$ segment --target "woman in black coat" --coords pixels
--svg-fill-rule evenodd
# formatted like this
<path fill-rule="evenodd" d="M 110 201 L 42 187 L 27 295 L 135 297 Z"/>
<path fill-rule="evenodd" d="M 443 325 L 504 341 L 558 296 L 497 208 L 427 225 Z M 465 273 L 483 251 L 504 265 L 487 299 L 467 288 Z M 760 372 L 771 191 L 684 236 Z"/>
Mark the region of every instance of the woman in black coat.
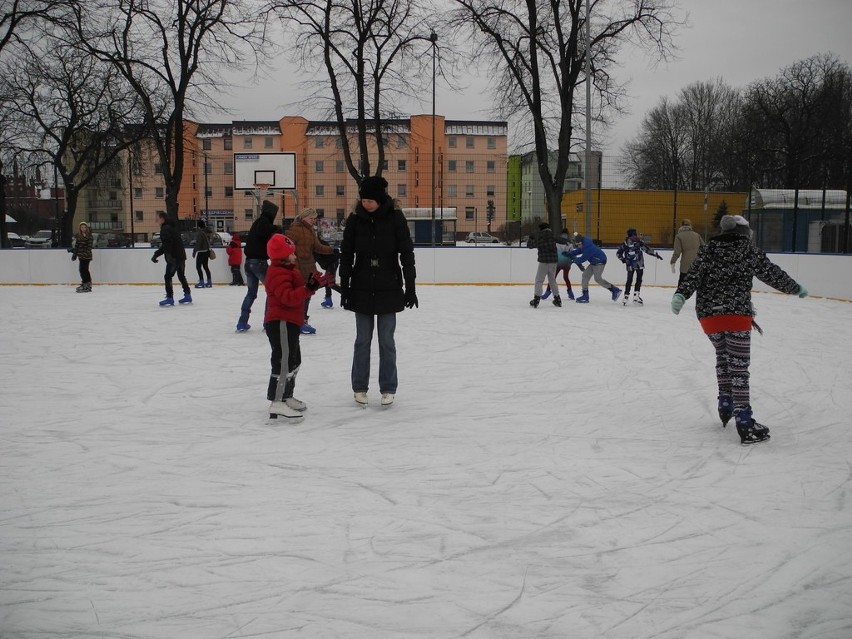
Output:
<path fill-rule="evenodd" d="M 379 383 L 383 406 L 392 405 L 397 388 L 397 374 L 395 341 L 396 313 L 419 305 L 415 290 L 416 273 L 413 246 L 407 222 L 402 212 L 387 194 L 387 181 L 379 176 L 363 178 L 359 189 L 359 202 L 347 220 L 341 245 L 340 265 L 341 305 L 356 314 L 356 331 L 351 378 L 355 401 L 366 406 L 370 372 L 370 355 L 373 331 L 378 326 L 379 360 Z"/>

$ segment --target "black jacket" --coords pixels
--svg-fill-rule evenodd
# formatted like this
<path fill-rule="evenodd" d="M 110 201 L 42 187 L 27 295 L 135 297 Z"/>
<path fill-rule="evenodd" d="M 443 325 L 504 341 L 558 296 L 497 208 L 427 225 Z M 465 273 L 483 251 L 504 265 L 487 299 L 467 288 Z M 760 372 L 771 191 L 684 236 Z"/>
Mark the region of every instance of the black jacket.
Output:
<path fill-rule="evenodd" d="M 163 254 L 167 260 L 182 261 L 186 261 L 186 252 L 179 232 L 171 219 L 166 219 L 161 226 L 160 236 L 161 244 L 159 248 L 155 251 L 154 256 L 158 257 Z"/>
<path fill-rule="evenodd" d="M 267 200 L 262 203 L 261 213 L 257 220 L 253 223 L 249 231 L 244 251 L 246 259 L 253 259 L 268 260 L 266 249 L 269 240 L 276 231 L 274 221 L 278 211 L 278 206 Z"/>
<path fill-rule="evenodd" d="M 676 290 L 688 300 L 697 290 L 696 313 L 699 319 L 720 315 L 754 316 L 751 300 L 753 276 L 784 294 L 796 294 L 800 285 L 778 266 L 771 262 L 763 251 L 752 243 L 749 237 L 733 233 L 725 233 L 712 239 L 700 249 L 687 274 Z"/>
<path fill-rule="evenodd" d="M 340 267 L 341 284 L 348 289 L 346 308 L 351 311 L 373 315 L 399 312 L 404 309 L 403 282 L 407 288 L 413 288 L 416 276 L 414 250 L 407 222 L 401 210 L 395 208 L 392 199 L 387 199 L 374 213 L 368 213 L 359 203 L 347 219 L 341 244 Z"/>

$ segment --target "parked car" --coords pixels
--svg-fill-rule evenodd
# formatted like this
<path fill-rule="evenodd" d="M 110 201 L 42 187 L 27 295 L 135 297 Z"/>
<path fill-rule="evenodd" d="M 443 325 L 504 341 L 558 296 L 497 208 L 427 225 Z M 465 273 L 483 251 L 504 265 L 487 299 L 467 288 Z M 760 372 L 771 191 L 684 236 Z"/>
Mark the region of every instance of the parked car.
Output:
<path fill-rule="evenodd" d="M 20 248 L 25 247 L 25 239 L 20 237 L 17 233 L 9 232 L 7 234 L 9 242 L 10 248 Z"/>
<path fill-rule="evenodd" d="M 31 236 L 25 240 L 25 244 L 26 248 L 51 248 L 53 245 L 53 234 L 51 230 L 39 230 L 36 234 Z"/>
<path fill-rule="evenodd" d="M 150 247 L 155 249 L 160 248 L 161 244 L 160 232 L 156 232 L 152 234 L 150 242 Z"/>
<path fill-rule="evenodd" d="M 468 243 L 492 243 L 496 244 L 500 242 L 499 238 L 490 234 L 486 232 L 470 232 L 467 237 L 465 241 Z"/>
<path fill-rule="evenodd" d="M 125 233 L 108 233 L 106 236 L 106 247 L 131 247 L 133 243 L 130 235 Z"/>

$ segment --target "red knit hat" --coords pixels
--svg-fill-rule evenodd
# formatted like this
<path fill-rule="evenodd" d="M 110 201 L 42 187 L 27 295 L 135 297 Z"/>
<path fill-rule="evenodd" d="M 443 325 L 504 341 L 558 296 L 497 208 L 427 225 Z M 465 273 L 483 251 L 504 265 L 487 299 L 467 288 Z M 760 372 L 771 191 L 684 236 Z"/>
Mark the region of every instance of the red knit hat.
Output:
<path fill-rule="evenodd" d="M 272 235 L 267 244 L 267 254 L 271 260 L 281 260 L 285 259 L 294 253 L 296 249 L 295 245 L 290 238 L 277 233 Z"/>

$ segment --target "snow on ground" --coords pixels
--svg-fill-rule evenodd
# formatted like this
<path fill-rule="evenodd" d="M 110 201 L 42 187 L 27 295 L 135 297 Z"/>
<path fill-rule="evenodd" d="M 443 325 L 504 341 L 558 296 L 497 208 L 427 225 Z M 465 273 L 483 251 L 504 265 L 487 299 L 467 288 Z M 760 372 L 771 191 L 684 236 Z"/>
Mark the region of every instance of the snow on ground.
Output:
<path fill-rule="evenodd" d="M 347 311 L 311 309 L 317 335 L 305 338 L 296 395 L 310 405 L 303 424 L 285 426 L 267 421 L 268 344 L 260 328 L 261 292 L 248 334 L 232 332 L 244 289 L 224 286 L 195 292 L 192 307 L 158 308 L 161 286 L 96 286 L 92 294 L 75 294 L 72 286 L 0 287 L 0 403 L 2 451 L 0 458 L 0 637 L 220 639 L 237 637 L 384 638 L 844 638 L 852 636 L 852 439 L 847 421 L 852 410 L 852 303 L 755 294 L 763 334 L 753 341 L 752 387 L 756 417 L 772 429 L 772 442 L 743 448 L 733 427 L 722 429 L 716 416 L 712 347 L 697 327 L 692 300 L 677 318 L 669 311 L 670 289 L 646 289 L 644 309 L 614 304 L 595 286 L 591 304 L 529 309 L 530 287 L 419 287 L 421 307 L 398 316 L 400 386 L 395 405 L 381 410 L 375 385 L 366 411 L 354 406 L 348 378 L 355 321 Z"/>

